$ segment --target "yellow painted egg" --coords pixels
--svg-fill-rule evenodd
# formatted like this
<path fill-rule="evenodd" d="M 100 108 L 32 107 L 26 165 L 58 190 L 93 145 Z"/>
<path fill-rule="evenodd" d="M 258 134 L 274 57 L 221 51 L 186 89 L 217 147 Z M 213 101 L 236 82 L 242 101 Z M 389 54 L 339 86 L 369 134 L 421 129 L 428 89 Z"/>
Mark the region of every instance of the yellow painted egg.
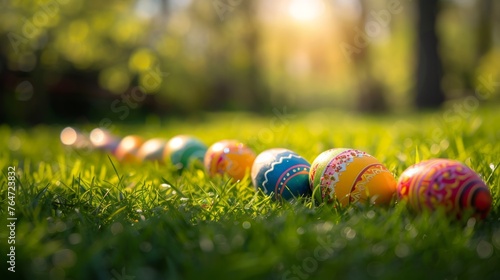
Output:
<path fill-rule="evenodd" d="M 223 140 L 213 144 L 213 145 L 208 148 L 204 158 L 204 165 L 209 175 L 213 176 L 219 174 L 226 174 L 237 180 L 241 180 L 250 171 L 256 156 L 252 150 L 244 144 L 236 140 Z"/>
<path fill-rule="evenodd" d="M 362 151 L 353 149 L 339 148 L 328 150 L 320 154 L 312 163 L 309 178 L 314 197 L 320 201 L 330 203 L 337 199 L 342 206 L 359 203 L 363 204 L 369 201 L 374 204 L 388 204 L 393 198 L 396 192 L 396 187 L 397 183 L 394 177 L 382 163 L 372 156 Z"/>

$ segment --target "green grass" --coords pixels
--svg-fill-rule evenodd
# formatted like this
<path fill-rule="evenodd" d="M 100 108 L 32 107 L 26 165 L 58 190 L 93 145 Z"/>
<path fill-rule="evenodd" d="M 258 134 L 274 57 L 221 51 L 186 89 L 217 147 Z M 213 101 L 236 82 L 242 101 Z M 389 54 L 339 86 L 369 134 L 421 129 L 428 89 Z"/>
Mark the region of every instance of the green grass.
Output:
<path fill-rule="evenodd" d="M 193 134 L 208 144 L 227 138 L 235 138 L 244 141 L 257 152 L 274 147 L 284 147 L 296 151 L 311 162 L 322 151 L 335 147 L 350 147 L 363 150 L 378 158 L 398 177 L 404 169 L 420 160 L 438 157 L 457 159 L 464 162 L 478 172 L 491 188 L 494 200 L 492 212 L 485 221 L 468 220 L 462 223 L 448 220 L 442 213 L 416 215 L 400 203 L 386 208 L 369 206 L 341 209 L 326 205 L 316 205 L 309 197 L 283 203 L 274 201 L 253 189 L 248 178 L 238 183 L 232 183 L 226 178 L 211 178 L 195 166 L 181 174 L 169 167 L 152 163 L 138 164 L 120 164 L 114 158 L 100 152 L 76 151 L 59 144 L 60 127 L 41 126 L 28 129 L 0 126 L 1 216 L 2 225 L 0 246 L 3 266 L 0 275 L 1 279 L 312 279 L 465 279 L 500 279 L 500 176 L 497 167 L 500 163 L 500 116 L 495 109 L 482 109 L 461 117 L 444 119 L 444 112 L 400 117 L 364 117 L 332 112 L 321 112 L 297 115 L 292 118 L 260 117 L 242 114 L 211 116 L 199 121 L 181 120 L 160 121 L 153 118 L 143 125 L 116 126 L 114 131 L 122 135 L 135 133 L 148 137 L 171 137 L 178 134 Z M 16 218 L 16 273 L 8 272 L 5 260 L 10 247 L 7 243 L 7 166 L 17 166 Z"/>

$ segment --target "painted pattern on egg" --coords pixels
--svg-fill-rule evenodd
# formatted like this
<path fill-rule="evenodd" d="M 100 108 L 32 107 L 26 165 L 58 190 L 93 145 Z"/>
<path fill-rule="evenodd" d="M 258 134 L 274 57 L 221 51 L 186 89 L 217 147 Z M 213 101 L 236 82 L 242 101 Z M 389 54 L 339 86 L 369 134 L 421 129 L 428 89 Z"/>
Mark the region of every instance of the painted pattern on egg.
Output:
<path fill-rule="evenodd" d="M 310 169 L 310 164 L 304 158 L 292 151 L 286 149 L 274 148 L 263 152 L 257 156 L 252 167 L 252 180 L 253 184 L 256 189 L 262 189 L 266 194 L 274 193 L 274 198 L 278 199 L 282 198 L 287 199 L 309 194 L 310 190 L 308 182 L 308 177 Z"/>
<path fill-rule="evenodd" d="M 367 186 L 372 179 L 379 174 L 389 172 L 382 164 L 373 164 L 369 166 L 362 170 L 356 179 L 353 188 L 351 189 L 350 202 L 354 203 L 362 199 L 362 194 L 367 188 Z"/>
<path fill-rule="evenodd" d="M 204 156 L 204 165 L 207 172 L 211 176 L 226 174 L 236 180 L 240 180 L 244 178 L 248 171 L 250 170 L 255 159 L 255 153 L 248 147 L 244 144 L 236 140 L 222 140 L 215 143 L 209 147 Z"/>
<path fill-rule="evenodd" d="M 403 172 L 398 182 L 398 195 L 401 200 L 407 200 L 410 207 L 418 212 L 427 210 L 434 211 L 440 207 L 448 214 L 460 218 L 465 214 L 472 214 L 477 217 L 484 219 L 488 214 L 491 208 L 492 199 L 490 191 L 488 187 L 474 171 L 460 162 L 447 159 L 431 159 L 411 166 Z M 473 213 L 464 213 L 468 211 Z"/>
<path fill-rule="evenodd" d="M 316 198 L 320 201 L 330 203 L 337 199 L 343 207 L 344 206 L 361 202 L 365 202 L 368 198 L 373 199 L 371 202 L 377 204 L 386 204 L 390 202 L 396 190 L 396 180 L 386 167 L 375 158 L 363 151 L 352 149 L 338 148 L 328 150 L 320 154 L 313 162 L 309 178 L 310 184 Z"/>
<path fill-rule="evenodd" d="M 349 164 L 353 162 L 355 157 L 362 157 L 368 155 L 364 152 L 355 150 L 350 150 L 346 149 L 342 151 L 329 162 L 328 163 L 320 181 L 321 186 L 326 186 L 322 190 L 322 198 L 329 197 L 329 200 L 331 200 L 335 191 L 335 186 L 339 181 L 339 177 L 341 173 L 346 171 Z M 315 173 L 318 165 L 316 163 L 314 170 Z M 352 198 L 351 201 L 355 202 Z"/>

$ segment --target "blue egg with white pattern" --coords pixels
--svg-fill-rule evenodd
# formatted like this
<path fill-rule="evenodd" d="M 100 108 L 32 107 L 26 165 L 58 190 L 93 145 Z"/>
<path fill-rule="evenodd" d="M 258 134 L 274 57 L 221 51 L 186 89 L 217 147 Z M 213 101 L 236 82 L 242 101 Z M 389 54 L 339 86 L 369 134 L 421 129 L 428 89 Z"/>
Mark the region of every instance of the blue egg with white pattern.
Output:
<path fill-rule="evenodd" d="M 297 197 L 310 195 L 310 190 L 308 178 L 310 169 L 310 163 L 298 154 L 290 150 L 281 148 L 273 148 L 260 153 L 254 161 L 251 172 L 252 183 L 256 189 L 260 189 L 267 194 L 272 194 L 277 201 L 282 198 L 288 200 Z"/>

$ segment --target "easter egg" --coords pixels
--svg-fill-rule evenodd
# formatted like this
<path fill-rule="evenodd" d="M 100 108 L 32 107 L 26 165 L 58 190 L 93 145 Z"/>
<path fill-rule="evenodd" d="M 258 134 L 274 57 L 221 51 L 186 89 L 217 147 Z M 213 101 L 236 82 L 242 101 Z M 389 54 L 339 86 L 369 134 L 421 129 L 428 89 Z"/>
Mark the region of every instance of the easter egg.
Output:
<path fill-rule="evenodd" d="M 108 131 L 104 129 L 100 128 L 96 128 L 91 131 L 90 136 L 90 140 L 93 146 L 99 149 L 104 151 L 113 153 L 116 149 L 117 148 L 120 141 L 120 139 L 112 134 Z"/>
<path fill-rule="evenodd" d="M 207 146 L 195 137 L 184 135 L 180 135 L 175 137 L 174 137 L 167 142 L 166 147 L 164 153 L 164 157 L 166 161 L 171 163 L 179 169 L 182 169 L 186 167 L 192 162 L 196 160 L 203 162 L 205 154 L 207 150 Z"/>
<path fill-rule="evenodd" d="M 461 162 L 447 159 L 431 159 L 412 165 L 402 173 L 398 181 L 397 189 L 399 198 L 407 201 L 409 207 L 419 212 L 426 210 L 434 211 L 441 207 L 448 215 L 460 218 L 467 214 L 471 214 L 480 218 L 485 218 L 488 214 L 491 208 L 492 202 L 492 197 L 489 188 L 479 176 L 471 169 Z"/>
<path fill-rule="evenodd" d="M 124 137 L 119 143 L 114 154 L 119 161 L 130 162 L 137 161 L 137 153 L 139 149 L 144 142 L 143 138 L 139 136 L 135 135 L 131 135 Z"/>
<path fill-rule="evenodd" d="M 309 194 L 310 190 L 308 178 L 310 167 L 310 163 L 302 157 L 294 152 L 286 149 L 279 148 L 275 148 L 264 151 L 257 156 L 252 166 L 251 173 L 252 182 L 255 188 L 261 189 L 266 193 L 274 193 L 274 198 L 277 199 L 281 198 L 288 199 Z"/>
<path fill-rule="evenodd" d="M 140 162 L 149 161 L 154 161 L 163 162 L 163 155 L 165 148 L 166 144 L 166 140 L 159 138 L 154 138 L 148 140 L 142 144 L 137 152 L 137 157 Z"/>
<path fill-rule="evenodd" d="M 314 195 L 319 201 L 332 202 L 336 199 L 343 206 L 359 203 L 365 203 L 368 199 L 371 203 L 378 204 L 387 204 L 392 200 L 393 196 L 396 192 L 396 180 L 389 170 L 375 158 L 365 152 L 353 149 L 339 148 L 328 150 L 320 154 L 312 163 L 309 178 L 310 184 Z"/>
<path fill-rule="evenodd" d="M 214 176 L 217 174 L 226 174 L 237 180 L 241 180 L 247 172 L 249 172 L 256 157 L 254 152 L 244 144 L 236 140 L 223 140 L 218 142 L 217 142 L 208 148 L 204 158 L 204 165 L 209 175 Z"/>

